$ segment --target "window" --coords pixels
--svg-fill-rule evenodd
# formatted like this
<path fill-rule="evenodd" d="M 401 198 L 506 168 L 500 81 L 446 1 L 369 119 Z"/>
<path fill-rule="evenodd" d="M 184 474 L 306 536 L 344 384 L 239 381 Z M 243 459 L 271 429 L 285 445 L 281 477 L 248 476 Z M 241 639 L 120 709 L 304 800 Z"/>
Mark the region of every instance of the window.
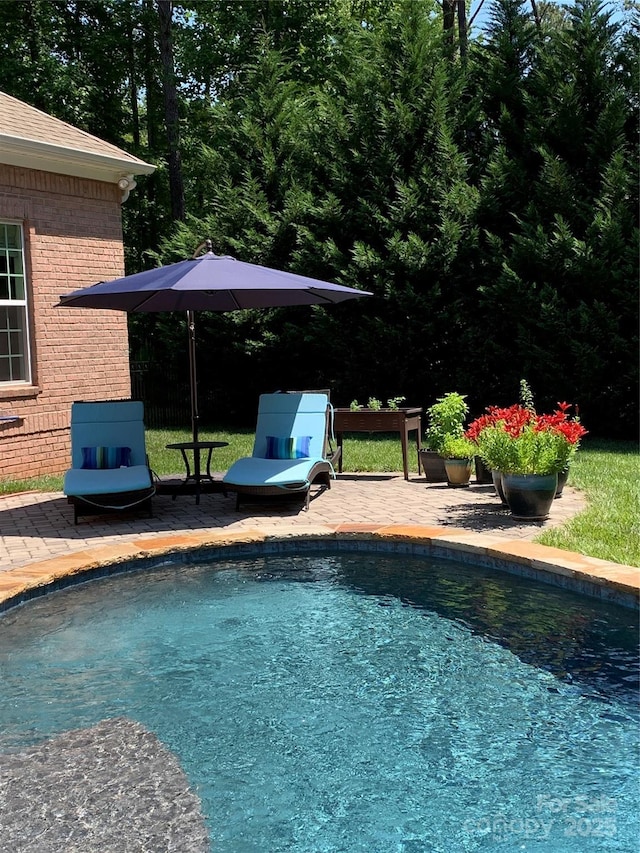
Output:
<path fill-rule="evenodd" d="M 18 224 L 0 223 L 0 383 L 29 383 L 31 379 L 29 352 L 28 323 L 24 257 L 22 234 L 22 227 Z"/>

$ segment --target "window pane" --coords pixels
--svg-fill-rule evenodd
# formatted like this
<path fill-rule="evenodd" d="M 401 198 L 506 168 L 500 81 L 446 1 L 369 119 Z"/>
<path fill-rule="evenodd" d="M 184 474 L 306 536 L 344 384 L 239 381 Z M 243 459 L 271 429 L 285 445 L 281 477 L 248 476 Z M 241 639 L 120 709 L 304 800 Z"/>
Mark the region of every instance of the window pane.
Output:
<path fill-rule="evenodd" d="M 15 332 L 11 331 L 9 335 L 9 342 L 10 352 L 12 356 L 18 355 L 24 353 L 24 347 L 23 336 L 21 332 Z"/>
<path fill-rule="evenodd" d="M 14 275 L 22 275 L 24 271 L 23 269 L 22 252 L 10 251 L 8 253 L 9 268 L 9 272 Z"/>
<path fill-rule="evenodd" d="M 10 298 L 17 300 L 24 301 L 24 281 L 23 277 L 11 276 L 10 279 Z"/>
<path fill-rule="evenodd" d="M 22 249 L 21 234 L 20 225 L 10 224 L 5 225 L 6 243 L 7 248 Z"/>
<path fill-rule="evenodd" d="M 26 364 L 26 337 L 25 332 L 26 314 L 24 308 L 12 307 L 0 307 L 0 382 L 17 381 L 23 381 L 27 379 Z"/>
<path fill-rule="evenodd" d="M 12 381 L 22 381 L 25 379 L 24 362 L 24 357 L 20 355 L 18 356 L 12 356 L 10 363 L 10 368 Z"/>
<path fill-rule="evenodd" d="M 21 330 L 24 326 L 24 309 L 16 306 L 6 307 L 6 321 L 1 323 L 0 326 L 11 330 Z"/>
<path fill-rule="evenodd" d="M 0 382 L 11 382 L 24 381 L 26 378 L 24 367 L 25 364 L 23 356 L 12 357 L 0 356 Z"/>
<path fill-rule="evenodd" d="M 0 299 L 9 299 L 9 277 L 5 275 L 0 274 Z"/>

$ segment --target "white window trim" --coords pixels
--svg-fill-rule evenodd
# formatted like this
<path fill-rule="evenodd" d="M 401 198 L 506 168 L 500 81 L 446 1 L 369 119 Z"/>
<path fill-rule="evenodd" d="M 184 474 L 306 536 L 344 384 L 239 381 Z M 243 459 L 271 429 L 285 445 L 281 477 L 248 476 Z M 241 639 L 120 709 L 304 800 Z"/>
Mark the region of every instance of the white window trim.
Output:
<path fill-rule="evenodd" d="M 20 307 L 24 308 L 25 327 L 23 331 L 25 344 L 25 379 L 0 381 L 0 390 L 12 387 L 27 387 L 32 385 L 32 363 L 31 352 L 30 323 L 27 270 L 24 233 L 24 226 L 22 221 L 1 218 L 0 226 L 5 225 L 18 226 L 20 234 L 20 248 L 22 255 L 22 263 L 24 282 L 24 296 L 23 300 L 9 299 L 0 299 L 0 307 Z"/>

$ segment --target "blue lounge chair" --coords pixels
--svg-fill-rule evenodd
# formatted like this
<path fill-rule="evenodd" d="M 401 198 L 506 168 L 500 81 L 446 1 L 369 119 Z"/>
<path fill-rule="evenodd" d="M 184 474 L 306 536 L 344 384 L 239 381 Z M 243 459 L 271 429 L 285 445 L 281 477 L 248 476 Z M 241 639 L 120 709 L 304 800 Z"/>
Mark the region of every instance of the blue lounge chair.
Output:
<path fill-rule="evenodd" d="M 73 402 L 71 412 L 71 447 L 72 465 L 64 477 L 63 491 L 74 508 L 74 524 L 80 515 L 96 515 L 111 511 L 120 512 L 131 509 L 146 509 L 151 516 L 151 500 L 156 491 L 146 452 L 143 402 L 126 401 Z"/>
<path fill-rule="evenodd" d="M 229 491 L 236 493 L 236 510 L 240 509 L 241 498 L 302 495 L 308 510 L 311 484 L 320 483 L 322 490 L 329 487 L 335 475 L 329 452 L 329 440 L 332 412 L 327 393 L 286 392 L 260 395 L 255 439 L 252 456 L 238 459 L 223 476 L 223 485 Z"/>

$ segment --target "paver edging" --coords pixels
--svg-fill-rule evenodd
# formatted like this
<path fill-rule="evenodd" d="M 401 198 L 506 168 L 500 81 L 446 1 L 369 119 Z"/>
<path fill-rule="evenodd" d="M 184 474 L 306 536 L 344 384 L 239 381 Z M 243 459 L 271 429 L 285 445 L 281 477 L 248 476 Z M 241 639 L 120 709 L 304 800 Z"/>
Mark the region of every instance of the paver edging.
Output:
<path fill-rule="evenodd" d="M 249 530 L 229 532 L 203 532 L 157 537 L 146 536 L 128 544 L 105 546 L 58 557 L 10 570 L 0 575 L 0 613 L 34 598 L 78 581 L 84 575 L 89 579 L 141 567 L 145 561 L 150 564 L 193 552 L 201 552 L 205 560 L 210 549 L 216 552 L 246 545 L 249 550 L 261 544 L 269 548 L 279 543 L 331 541 L 336 542 L 405 543 L 435 557 L 470 559 L 476 558 L 483 566 L 504 568 L 504 563 L 519 565 L 545 580 L 554 575 L 571 578 L 625 594 L 638 601 L 640 597 L 640 569 L 613 564 L 543 545 L 516 540 L 496 541 L 496 536 L 455 528 L 400 525 L 342 524 L 303 531 L 293 528 L 272 532 Z"/>

